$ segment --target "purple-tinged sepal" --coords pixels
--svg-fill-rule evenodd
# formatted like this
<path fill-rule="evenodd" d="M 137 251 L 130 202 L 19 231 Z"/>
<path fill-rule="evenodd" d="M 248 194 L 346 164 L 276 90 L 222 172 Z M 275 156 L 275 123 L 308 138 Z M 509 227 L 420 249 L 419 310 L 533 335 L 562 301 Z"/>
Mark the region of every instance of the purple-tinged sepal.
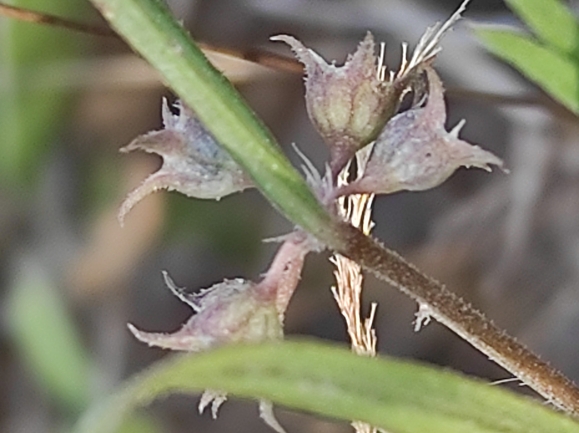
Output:
<path fill-rule="evenodd" d="M 443 86 L 435 70 L 429 66 L 424 67 L 428 83 L 428 99 L 423 107 L 410 109 L 393 117 L 377 138 L 365 168 L 364 176 L 348 185 L 341 187 L 336 195 L 344 195 L 358 193 L 388 194 L 403 190 L 416 191 L 425 190 L 438 186 L 454 173 L 459 167 L 476 167 L 490 171 L 493 164 L 505 171 L 503 161 L 492 153 L 458 138 L 458 134 L 464 122 L 461 122 L 448 133 L 445 128 L 446 110 Z"/>
<path fill-rule="evenodd" d="M 119 213 L 119 220 L 122 224 L 126 215 L 138 202 L 151 193 L 163 189 L 180 192 L 190 197 L 202 199 L 218 199 L 253 186 L 251 179 L 207 130 L 191 110 L 180 103 L 175 104 L 180 111 L 177 115 L 172 113 L 165 98 L 163 99 L 162 110 L 164 129 L 139 136 L 128 145 L 122 148 L 121 152 L 139 150 L 160 155 L 163 161 L 160 169 L 145 179 L 142 184 L 130 193 L 122 204 Z"/>
<path fill-rule="evenodd" d="M 332 173 L 337 174 L 353 156 L 357 150 L 374 140 L 389 118 L 396 112 L 404 86 L 397 82 L 395 85 L 387 80 L 379 59 L 376 55 L 373 36 L 368 32 L 354 54 L 350 55 L 343 66 L 328 63 L 320 56 L 292 36 L 280 35 L 271 38 L 272 40 L 285 42 L 291 47 L 299 61 L 305 65 L 306 104 L 309 117 L 330 150 Z"/>

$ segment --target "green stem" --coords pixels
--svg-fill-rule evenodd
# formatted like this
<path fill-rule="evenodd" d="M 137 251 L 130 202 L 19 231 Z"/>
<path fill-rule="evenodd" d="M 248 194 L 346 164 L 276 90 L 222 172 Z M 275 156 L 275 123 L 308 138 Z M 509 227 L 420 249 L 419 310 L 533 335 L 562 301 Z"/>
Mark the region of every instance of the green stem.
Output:
<path fill-rule="evenodd" d="M 214 68 L 173 18 L 160 0 L 91 0 L 123 38 L 159 71 L 167 83 L 197 114 L 211 132 L 254 179 L 262 193 L 290 220 L 315 236 L 330 248 L 359 263 L 418 302 L 422 310 L 445 325 L 556 405 L 575 415 L 579 415 L 579 389 L 569 380 L 519 343 L 492 324 L 485 316 L 437 282 L 425 275 L 394 252 L 387 249 L 358 230 L 331 217 L 318 202 L 303 179 L 280 151 L 270 133 L 254 115 L 225 77 Z"/>
<path fill-rule="evenodd" d="M 166 82 L 185 103 L 191 107 L 216 138 L 247 171 L 271 203 L 292 221 L 310 232 L 319 234 L 324 238 L 332 236 L 330 218 L 311 192 L 303 178 L 292 166 L 280 150 L 271 134 L 246 104 L 228 80 L 214 68 L 184 30 L 173 18 L 160 0 L 91 0 L 111 24 L 128 43 L 160 72 Z"/>

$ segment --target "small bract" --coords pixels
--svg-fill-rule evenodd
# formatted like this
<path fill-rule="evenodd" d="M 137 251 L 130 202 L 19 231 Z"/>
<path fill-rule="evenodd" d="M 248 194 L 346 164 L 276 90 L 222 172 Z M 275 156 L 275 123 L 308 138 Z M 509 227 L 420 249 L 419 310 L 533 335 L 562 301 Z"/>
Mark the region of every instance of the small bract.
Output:
<path fill-rule="evenodd" d="M 265 297 L 256 283 L 241 278 L 226 280 L 196 294 L 187 294 L 175 285 L 168 275 L 164 273 L 165 282 L 172 292 L 196 312 L 178 331 L 168 334 L 143 332 L 129 324 L 130 329 L 137 339 L 150 345 L 172 350 L 197 352 L 206 350 L 227 344 L 245 342 L 256 342 L 270 340 L 281 339 L 283 335 L 282 327 L 276 307 L 275 298 Z"/>

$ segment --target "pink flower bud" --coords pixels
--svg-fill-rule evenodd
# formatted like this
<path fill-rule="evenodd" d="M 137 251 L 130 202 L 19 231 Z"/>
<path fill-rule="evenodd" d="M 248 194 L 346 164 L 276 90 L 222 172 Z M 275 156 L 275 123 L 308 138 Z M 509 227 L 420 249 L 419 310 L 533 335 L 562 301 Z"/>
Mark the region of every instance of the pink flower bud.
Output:
<path fill-rule="evenodd" d="M 402 82 L 394 84 L 381 79 L 372 35 L 368 32 L 365 38 L 359 45 L 355 53 L 348 58 L 344 65 L 339 67 L 328 63 L 314 51 L 307 48 L 295 38 L 287 35 L 274 36 L 272 40 L 285 42 L 291 47 L 299 61 L 305 65 L 306 79 L 306 104 L 310 119 L 330 149 L 332 173 L 337 174 L 357 150 L 374 140 L 389 118 L 395 113 L 403 87 Z"/>
<path fill-rule="evenodd" d="M 149 194 L 160 189 L 175 190 L 188 196 L 203 199 L 217 199 L 253 186 L 251 180 L 226 151 L 204 127 L 189 108 L 178 103 L 179 115 L 173 115 L 168 107 L 166 99 L 163 99 L 162 114 L 165 129 L 148 133 L 138 137 L 128 145 L 121 149 L 122 153 L 138 149 L 160 155 L 163 160 L 161 168 L 150 176 L 137 188 L 131 192 L 122 204 L 119 213 L 119 219 L 122 225 L 125 216 L 132 207 Z"/>
<path fill-rule="evenodd" d="M 503 161 L 491 153 L 458 138 L 458 133 L 464 122 L 459 123 L 450 133 L 445 130 L 446 112 L 442 83 L 432 67 L 425 66 L 429 89 L 427 102 L 424 107 L 412 109 L 397 115 L 390 120 L 377 138 L 366 166 L 363 177 L 337 190 L 337 196 L 358 193 L 366 193 L 387 194 L 402 190 L 416 191 L 429 189 L 437 186 L 446 180 L 459 167 L 477 167 L 490 171 L 490 165 L 495 165 L 503 169 Z"/>

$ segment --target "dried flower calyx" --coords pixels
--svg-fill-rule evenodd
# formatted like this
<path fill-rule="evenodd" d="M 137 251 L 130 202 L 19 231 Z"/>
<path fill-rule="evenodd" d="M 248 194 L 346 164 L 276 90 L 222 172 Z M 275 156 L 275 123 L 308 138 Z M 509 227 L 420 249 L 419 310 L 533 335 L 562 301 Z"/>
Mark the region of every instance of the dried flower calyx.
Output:
<path fill-rule="evenodd" d="M 449 132 L 445 131 L 446 111 L 443 86 L 435 70 L 429 66 L 424 67 L 428 81 L 428 99 L 424 107 L 415 108 L 397 115 L 390 120 L 375 142 L 362 178 L 338 189 L 336 196 L 358 193 L 366 193 L 387 194 L 402 190 L 416 191 L 429 189 L 440 185 L 459 167 L 477 167 L 490 171 L 490 166 L 495 165 L 503 169 L 503 161 L 493 154 L 458 138 L 458 134 L 464 122 L 460 122 Z"/>
<path fill-rule="evenodd" d="M 128 327 L 137 339 L 149 345 L 172 350 L 198 352 L 227 344 L 244 342 L 253 343 L 283 339 L 283 332 L 281 318 L 276 303 L 276 293 L 248 280 L 240 279 L 226 280 L 196 294 L 189 294 L 175 284 L 165 271 L 164 274 L 165 281 L 170 290 L 181 300 L 190 306 L 196 313 L 177 331 L 171 334 L 143 332 L 139 330 L 129 323 Z M 205 390 L 199 404 L 199 411 L 203 412 L 206 407 L 211 406 L 212 417 L 216 418 L 219 407 L 226 399 L 226 394 L 218 390 Z M 260 415 L 264 421 L 279 433 L 285 432 L 275 418 L 269 401 L 261 400 L 260 405 Z"/>
<path fill-rule="evenodd" d="M 175 116 L 169 108 L 166 99 L 163 99 L 162 114 L 164 129 L 147 133 L 138 137 L 120 151 L 127 152 L 138 149 L 159 155 L 164 159 L 161 168 L 150 176 L 138 187 L 130 193 L 121 206 L 119 213 L 120 224 L 132 207 L 149 194 L 160 189 L 175 190 L 188 196 L 203 199 L 217 199 L 253 186 L 250 178 L 205 128 L 190 109 L 178 102 L 179 114 Z"/>
<path fill-rule="evenodd" d="M 130 331 L 141 341 L 150 345 L 172 350 L 197 352 L 232 343 L 255 343 L 283 339 L 283 319 L 290 299 L 298 284 L 303 266 L 305 256 L 317 245 L 303 231 L 295 231 L 283 237 L 283 242 L 269 268 L 258 283 L 242 279 L 227 280 L 193 295 L 176 286 L 167 273 L 163 272 L 165 282 L 174 295 L 193 309 L 195 313 L 179 330 L 171 334 L 143 332 L 128 324 Z M 218 390 L 206 390 L 202 396 L 199 405 L 200 412 L 210 405 L 214 419 L 219 407 L 226 399 L 226 394 Z M 285 433 L 275 418 L 271 401 L 261 400 L 259 406 L 260 417 L 278 433 Z"/>
<path fill-rule="evenodd" d="M 129 324 L 130 329 L 137 339 L 150 345 L 172 350 L 197 352 L 206 350 L 226 344 L 242 342 L 256 342 L 268 340 L 281 339 L 283 334 L 282 327 L 277 310 L 274 297 L 265 297 L 258 284 L 239 278 L 231 280 L 226 280 L 196 294 L 187 294 L 184 290 L 177 287 L 168 275 L 164 272 L 165 281 L 170 290 L 181 300 L 190 306 L 196 313 L 176 332 L 171 334 L 142 332 Z"/>
<path fill-rule="evenodd" d="M 353 156 L 357 150 L 374 140 L 387 121 L 397 110 L 400 97 L 405 85 L 398 82 L 394 83 L 384 80 L 384 70 L 375 54 L 375 44 L 371 34 L 367 33 L 366 37 L 359 45 L 355 53 L 349 56 L 343 67 L 328 63 L 320 56 L 293 37 L 286 35 L 274 36 L 272 40 L 285 42 L 290 46 L 300 61 L 305 65 L 306 79 L 306 104 L 310 119 L 330 149 L 332 170 L 336 175 Z"/>

